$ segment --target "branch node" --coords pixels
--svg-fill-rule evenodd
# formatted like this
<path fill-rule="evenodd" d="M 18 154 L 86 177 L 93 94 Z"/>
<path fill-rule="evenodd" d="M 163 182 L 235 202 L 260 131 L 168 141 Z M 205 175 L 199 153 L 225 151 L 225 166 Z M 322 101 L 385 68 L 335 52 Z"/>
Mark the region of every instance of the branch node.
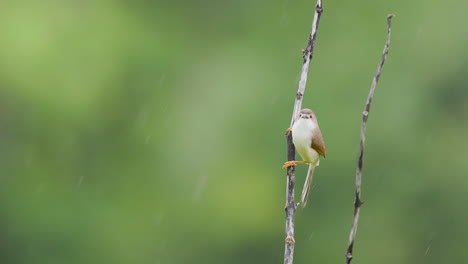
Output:
<path fill-rule="evenodd" d="M 303 94 L 301 92 L 297 92 L 296 97 L 297 100 L 300 100 L 302 98 Z"/>
<path fill-rule="evenodd" d="M 357 207 L 361 207 L 362 206 L 364 202 L 358 198 L 356 198 L 355 201 L 354 206 Z"/>
<path fill-rule="evenodd" d="M 289 245 L 294 245 L 295 243 L 295 241 L 293 237 L 291 236 L 287 236 L 285 240 L 285 243 Z"/>

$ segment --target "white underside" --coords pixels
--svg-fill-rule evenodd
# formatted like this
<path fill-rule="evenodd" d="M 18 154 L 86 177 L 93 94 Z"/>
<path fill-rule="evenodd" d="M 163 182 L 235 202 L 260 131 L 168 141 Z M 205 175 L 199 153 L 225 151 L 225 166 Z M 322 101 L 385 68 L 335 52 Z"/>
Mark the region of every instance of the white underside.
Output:
<path fill-rule="evenodd" d="M 292 128 L 292 138 L 297 152 L 302 158 L 304 160 L 308 162 L 317 166 L 319 165 L 319 156 L 318 152 L 313 149 L 312 146 L 313 131 L 315 131 L 316 125 L 311 119 L 299 118 L 294 124 Z"/>

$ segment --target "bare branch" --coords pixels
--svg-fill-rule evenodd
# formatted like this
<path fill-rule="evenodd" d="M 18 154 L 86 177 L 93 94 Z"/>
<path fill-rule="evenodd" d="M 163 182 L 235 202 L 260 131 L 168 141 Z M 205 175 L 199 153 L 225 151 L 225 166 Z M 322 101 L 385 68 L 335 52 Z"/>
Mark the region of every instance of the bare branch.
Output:
<path fill-rule="evenodd" d="M 321 15 L 323 11 L 322 4 L 322 0 L 316 0 L 315 12 L 311 32 L 309 36 L 307 46 L 305 50 L 303 50 L 303 64 L 298 88 L 295 99 L 290 126 L 291 128 L 295 118 L 301 109 L 302 101 L 306 85 L 310 61 L 312 60 L 316 37 Z M 286 214 L 286 234 L 285 245 L 284 264 L 293 264 L 293 257 L 295 240 L 294 239 L 294 216 L 297 205 L 294 200 L 295 171 L 295 167 L 292 166 L 287 169 L 287 183 L 285 212 Z M 292 136 L 290 130 L 286 134 L 288 148 L 287 155 L 288 161 L 294 160 L 295 156 L 295 148 L 292 140 Z"/>
<path fill-rule="evenodd" d="M 356 188 L 355 192 L 354 215 L 351 229 L 349 239 L 345 263 L 350 264 L 353 257 L 352 253 L 356 235 L 359 216 L 361 206 L 363 203 L 361 199 L 361 183 L 363 163 L 363 159 L 366 135 L 366 127 L 371 104 L 375 91 L 381 72 L 386 60 L 388 55 L 391 33 L 391 20 L 395 15 L 392 14 L 387 16 L 387 36 L 386 41 L 381 59 L 374 76 L 370 89 L 366 104 L 363 112 L 360 139 L 360 148 L 356 172 Z"/>
<path fill-rule="evenodd" d="M 317 0 L 315 10 L 314 18 L 312 24 L 312 29 L 308 39 L 307 47 L 303 51 L 303 64 L 300 79 L 295 101 L 291 120 L 290 127 L 292 127 L 295 118 L 301 109 L 302 101 L 306 85 L 307 80 L 310 61 L 312 60 L 316 37 L 321 15 L 323 11 L 322 0 Z"/>

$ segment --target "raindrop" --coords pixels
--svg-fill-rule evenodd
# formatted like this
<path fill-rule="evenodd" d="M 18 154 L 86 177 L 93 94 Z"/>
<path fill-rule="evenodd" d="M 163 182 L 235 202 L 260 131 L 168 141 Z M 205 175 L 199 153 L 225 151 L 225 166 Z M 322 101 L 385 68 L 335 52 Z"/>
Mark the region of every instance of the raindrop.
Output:
<path fill-rule="evenodd" d="M 192 200 L 194 203 L 198 201 L 200 198 L 201 194 L 205 187 L 208 176 L 209 175 L 205 174 L 200 177 L 196 186 L 195 189 Z"/>
<path fill-rule="evenodd" d="M 311 240 L 315 233 L 316 232 L 312 232 L 310 236 L 309 235 L 309 240 Z"/>
<path fill-rule="evenodd" d="M 425 251 L 424 256 L 427 256 L 429 252 L 429 250 L 430 250 L 435 236 L 435 232 L 434 232 L 431 237 Z"/>
<path fill-rule="evenodd" d="M 77 184 L 77 188 L 80 188 L 82 183 L 84 179 L 84 175 L 82 175 L 79 180 Z"/>
<path fill-rule="evenodd" d="M 432 241 L 430 241 L 425 251 L 424 257 L 425 256 L 427 256 L 432 244 Z"/>
<path fill-rule="evenodd" d="M 148 135 L 145 140 L 145 144 L 148 144 L 152 136 L 153 135 Z"/>

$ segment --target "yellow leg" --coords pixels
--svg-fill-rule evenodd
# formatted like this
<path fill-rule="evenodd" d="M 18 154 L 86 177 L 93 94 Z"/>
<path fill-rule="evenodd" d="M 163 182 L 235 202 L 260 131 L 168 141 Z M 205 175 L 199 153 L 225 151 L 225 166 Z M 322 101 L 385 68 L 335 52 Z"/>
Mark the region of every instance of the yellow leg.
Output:
<path fill-rule="evenodd" d="M 310 162 L 304 161 L 287 161 L 284 166 L 281 167 L 283 168 L 287 168 L 294 165 L 301 164 L 306 164 Z"/>
<path fill-rule="evenodd" d="M 289 128 L 286 130 L 291 132 L 292 130 L 292 128 Z"/>

